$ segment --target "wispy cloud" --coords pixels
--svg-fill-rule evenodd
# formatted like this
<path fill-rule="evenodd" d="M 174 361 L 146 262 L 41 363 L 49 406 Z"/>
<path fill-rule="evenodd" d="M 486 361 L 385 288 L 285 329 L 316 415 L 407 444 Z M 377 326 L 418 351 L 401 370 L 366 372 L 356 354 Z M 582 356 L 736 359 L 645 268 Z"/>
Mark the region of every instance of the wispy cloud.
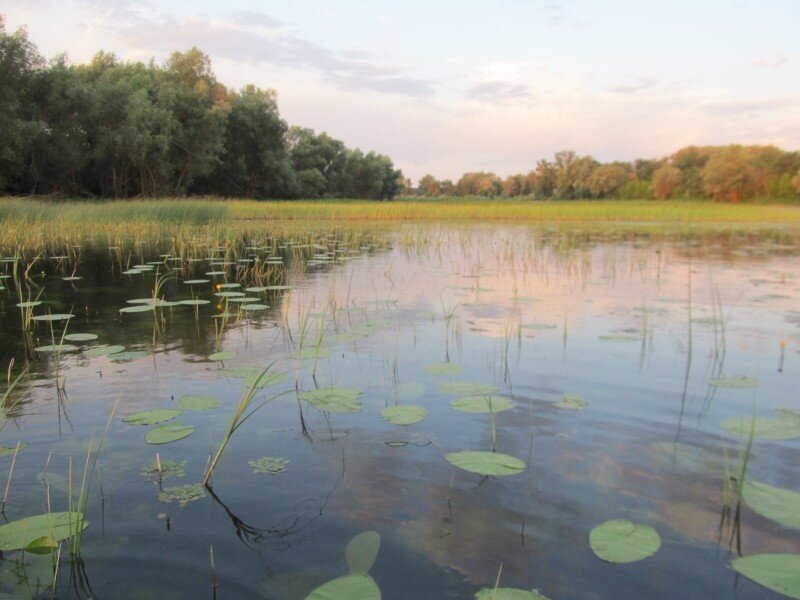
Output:
<path fill-rule="evenodd" d="M 788 64 L 791 60 L 789 56 L 784 54 L 779 54 L 771 57 L 761 57 L 754 62 L 753 65 L 758 67 L 770 69 L 778 69 Z"/>
<path fill-rule="evenodd" d="M 526 84 L 519 83 L 500 81 L 495 80 L 476 83 L 468 87 L 465 92 L 465 97 L 470 99 L 493 103 L 532 98 L 532 93 Z"/>
<path fill-rule="evenodd" d="M 658 84 L 657 80 L 646 77 L 639 77 L 629 83 L 617 85 L 609 88 L 608 91 L 615 94 L 626 94 L 628 95 L 637 93 L 652 88 Z"/>
<path fill-rule="evenodd" d="M 265 13 L 252 11 L 238 11 L 231 14 L 231 21 L 238 25 L 257 27 L 268 29 L 276 29 L 284 26 L 284 22 Z"/>
<path fill-rule="evenodd" d="M 262 32 L 240 25 L 241 20 L 248 17 L 240 13 L 231 21 L 192 17 L 182 21 L 170 19 L 159 22 L 150 22 L 147 27 L 127 27 L 121 33 L 122 41 L 134 51 L 170 51 L 176 48 L 197 46 L 214 57 L 284 68 L 316 71 L 329 84 L 351 91 L 373 91 L 421 99 L 433 97 L 435 90 L 431 81 L 410 75 L 405 68 L 355 56 L 352 51 L 341 52 L 324 47 L 280 29 L 280 21 L 262 13 L 256 13 L 254 21 L 269 30 Z"/>

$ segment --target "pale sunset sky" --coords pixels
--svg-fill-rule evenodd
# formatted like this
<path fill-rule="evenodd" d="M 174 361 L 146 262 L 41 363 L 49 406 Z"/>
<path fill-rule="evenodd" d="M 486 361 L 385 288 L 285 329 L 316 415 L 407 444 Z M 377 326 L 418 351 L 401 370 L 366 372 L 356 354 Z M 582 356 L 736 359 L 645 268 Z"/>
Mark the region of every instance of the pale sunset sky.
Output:
<path fill-rule="evenodd" d="M 281 115 L 289 122 L 327 132 L 351 146 L 386 154 L 416 182 L 424 173 L 455 179 L 468 170 L 491 170 L 502 176 L 532 169 L 538 159 L 549 158 L 558 150 L 571 149 L 603 161 L 665 156 L 687 144 L 774 144 L 789 150 L 800 149 L 800 3 L 796 0 L 674 0 L 670 2 L 615 0 L 430 0 L 335 2 L 319 0 L 249 1 L 7 0 L 0 7 L 10 31 L 24 25 L 45 57 L 65 52 L 73 63 L 86 62 L 101 48 L 127 60 L 164 60 L 171 52 L 196 46 L 209 55 L 218 80 L 234 88 L 249 83 L 277 89 Z"/>

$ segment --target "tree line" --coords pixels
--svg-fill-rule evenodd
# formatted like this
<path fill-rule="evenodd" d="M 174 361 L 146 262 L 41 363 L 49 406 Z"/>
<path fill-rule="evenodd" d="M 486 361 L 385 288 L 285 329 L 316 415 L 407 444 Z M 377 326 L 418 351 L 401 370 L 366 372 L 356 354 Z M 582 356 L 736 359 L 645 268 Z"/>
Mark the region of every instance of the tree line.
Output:
<path fill-rule="evenodd" d="M 348 148 L 342 141 L 306 128 L 288 125 L 279 114 L 275 91 L 250 85 L 233 91 L 215 79 L 208 56 L 196 48 L 172 54 L 164 64 L 120 61 L 114 54 L 99 52 L 88 64 L 70 65 L 64 55 L 46 62 L 23 28 L 9 33 L 0 14 L 0 194 L 59 194 L 73 196 L 126 198 L 140 196 L 212 195 L 260 198 L 305 198 L 338 197 L 382 199 L 393 197 L 401 188 L 402 174 L 385 155 Z"/>
<path fill-rule="evenodd" d="M 599 199 L 604 198 L 633 199 L 706 198 L 718 201 L 735 202 L 758 199 L 800 199 L 800 152 L 785 151 L 773 146 L 692 146 L 680 149 L 669 157 L 658 159 L 639 159 L 629 162 L 600 163 L 590 156 L 580 156 L 571 150 L 556 153 L 553 160 L 540 160 L 529 173 L 510 175 L 504 179 L 490 172 L 467 172 L 455 183 L 450 180 L 437 180 L 432 174 L 422 177 L 414 193 L 425 197 L 446 196 L 522 197 L 541 199 Z"/>

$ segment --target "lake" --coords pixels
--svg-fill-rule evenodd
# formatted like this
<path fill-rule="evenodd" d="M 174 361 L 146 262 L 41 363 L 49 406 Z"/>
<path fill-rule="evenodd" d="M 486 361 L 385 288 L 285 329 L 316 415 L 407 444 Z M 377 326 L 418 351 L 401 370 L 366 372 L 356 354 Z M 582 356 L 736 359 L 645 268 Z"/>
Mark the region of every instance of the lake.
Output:
<path fill-rule="evenodd" d="M 0 530 L 0 591 L 24 598 L 326 598 L 464 598 L 491 598 L 494 587 L 537 591 L 541 596 L 497 592 L 495 598 L 604 599 L 631 598 L 800 598 L 796 572 L 781 580 L 800 552 L 800 377 L 800 232 L 793 230 L 690 229 L 671 232 L 649 225 L 613 228 L 430 224 L 316 228 L 278 236 L 264 224 L 231 238 L 88 240 L 68 246 L 0 249 L 0 365 L 6 370 L 0 482 L 5 487 L 4 518 L 16 528 Z M 79 540 L 54 525 L 42 535 L 25 517 L 83 511 L 87 525 Z M 208 488 L 200 485 L 232 423 L 237 425 L 215 464 Z M 776 566 L 779 575 L 764 575 L 757 557 L 764 554 Z"/>

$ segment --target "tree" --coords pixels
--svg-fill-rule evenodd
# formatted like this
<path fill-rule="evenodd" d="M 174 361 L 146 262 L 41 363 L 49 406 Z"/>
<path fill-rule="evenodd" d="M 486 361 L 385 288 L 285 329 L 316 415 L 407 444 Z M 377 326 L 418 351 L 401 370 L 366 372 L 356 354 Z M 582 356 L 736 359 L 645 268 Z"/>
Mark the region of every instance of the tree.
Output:
<path fill-rule="evenodd" d="M 463 175 L 455 185 L 457 196 L 474 196 L 493 197 L 502 194 L 502 181 L 494 173 L 486 172 L 468 172 Z"/>
<path fill-rule="evenodd" d="M 628 170 L 620 164 L 606 164 L 596 167 L 589 175 L 586 183 L 589 192 L 593 197 L 600 198 L 611 197 L 627 183 L 631 179 Z"/>
<path fill-rule="evenodd" d="M 716 201 L 725 200 L 736 202 L 756 196 L 764 186 L 764 181 L 758 170 L 744 160 L 738 148 L 731 148 L 727 150 L 715 153 L 706 163 L 702 172 L 703 187 L 705 192 Z"/>
<path fill-rule="evenodd" d="M 669 164 L 665 164 L 654 172 L 652 178 L 652 182 L 650 188 L 653 194 L 657 199 L 664 200 L 670 198 L 680 182 L 680 173 L 679 169 Z"/>
<path fill-rule="evenodd" d="M 421 194 L 426 197 L 434 197 L 440 195 L 441 191 L 440 188 L 440 184 L 433 175 L 427 174 L 419 180 L 418 186 Z"/>

